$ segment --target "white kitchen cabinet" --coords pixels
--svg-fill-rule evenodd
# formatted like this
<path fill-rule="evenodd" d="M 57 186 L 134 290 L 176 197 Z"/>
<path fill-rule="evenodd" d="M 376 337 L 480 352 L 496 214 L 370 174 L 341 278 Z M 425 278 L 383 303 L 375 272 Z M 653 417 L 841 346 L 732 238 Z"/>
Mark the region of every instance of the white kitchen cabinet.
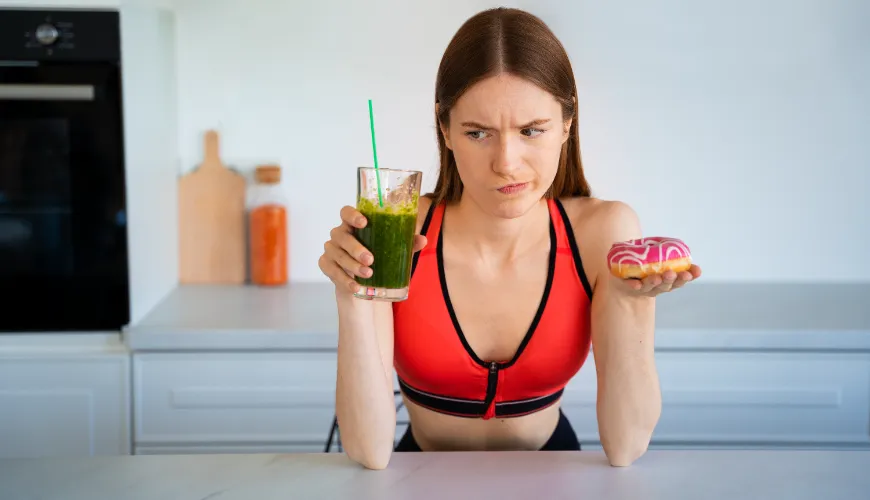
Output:
<path fill-rule="evenodd" d="M 131 438 L 129 430 L 129 394 L 130 372 L 129 354 L 119 340 L 119 335 L 62 334 L 50 335 L 4 336 L 0 339 L 0 458 L 130 454 Z"/>
<path fill-rule="evenodd" d="M 184 453 L 231 453 L 322 452 L 329 438 L 334 414 L 336 352 L 301 352 L 135 353 L 133 359 L 135 443 L 134 454 Z M 399 408 L 396 440 L 404 433 L 407 411 Z M 338 448 L 333 440 L 332 451 Z M 399 388 L 394 378 L 394 389 Z"/>
<path fill-rule="evenodd" d="M 823 285 L 797 288 L 783 285 L 693 284 L 693 293 L 664 298 L 656 307 L 656 360 L 663 396 L 663 412 L 652 439 L 651 448 L 870 448 L 870 318 L 862 306 L 870 301 L 870 287 Z M 135 453 L 276 452 L 322 451 L 333 420 L 338 325 L 332 285 L 313 283 L 280 288 L 180 286 L 168 295 L 141 323 L 125 331 L 125 341 L 133 352 Z M 596 378 L 594 356 L 590 354 L 586 364 L 565 390 L 562 406 L 585 449 L 600 447 L 596 414 Z M 398 421 L 407 420 L 407 411 L 400 411 Z M 397 440 L 406 429 L 402 424 L 397 429 Z"/>
<path fill-rule="evenodd" d="M 322 451 L 328 437 L 334 413 L 334 394 L 336 371 L 335 352 L 278 352 L 270 353 L 223 352 L 219 353 L 135 353 L 133 359 L 135 414 L 135 453 L 183 453 L 233 450 L 239 452 Z"/>
<path fill-rule="evenodd" d="M 656 354 L 665 406 L 651 448 L 725 447 L 870 447 L 870 357 L 867 353 L 697 352 L 665 352 Z M 138 353 L 134 355 L 135 453 L 280 452 L 322 452 L 334 417 L 335 351 L 317 352 L 229 353 Z M 599 448 L 595 410 L 596 388 L 594 359 L 591 354 L 587 363 L 565 391 L 563 408 L 585 448 Z M 398 419 L 406 422 L 407 411 L 401 410 Z M 397 440 L 406 429 L 402 424 L 397 429 Z"/>
<path fill-rule="evenodd" d="M 681 352 L 657 352 L 656 359 L 662 393 L 663 406 L 661 418 L 652 439 L 652 448 L 727 447 L 870 447 L 870 354 L 863 352 L 756 352 L 734 351 L 708 352 L 685 351 Z M 591 354 L 587 363 L 565 391 L 563 407 L 582 443 L 592 446 L 599 445 L 595 410 L 596 388 L 594 361 Z"/>

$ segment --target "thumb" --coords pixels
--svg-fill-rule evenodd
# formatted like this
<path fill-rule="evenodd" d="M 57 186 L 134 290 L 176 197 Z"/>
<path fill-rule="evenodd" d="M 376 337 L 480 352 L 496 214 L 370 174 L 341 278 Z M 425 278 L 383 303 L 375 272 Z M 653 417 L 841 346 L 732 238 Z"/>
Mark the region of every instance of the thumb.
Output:
<path fill-rule="evenodd" d="M 415 235 L 415 238 L 413 248 L 413 252 L 417 252 L 423 249 L 427 245 L 428 241 L 426 237 L 422 235 Z"/>

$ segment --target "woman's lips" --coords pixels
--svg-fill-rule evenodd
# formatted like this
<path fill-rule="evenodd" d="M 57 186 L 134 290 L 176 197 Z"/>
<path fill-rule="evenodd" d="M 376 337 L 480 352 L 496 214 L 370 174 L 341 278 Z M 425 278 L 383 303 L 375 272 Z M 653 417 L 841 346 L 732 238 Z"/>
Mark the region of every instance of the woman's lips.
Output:
<path fill-rule="evenodd" d="M 502 187 L 497 190 L 504 194 L 514 194 L 519 192 L 526 188 L 528 183 L 516 183 L 514 184 L 510 184 Z"/>

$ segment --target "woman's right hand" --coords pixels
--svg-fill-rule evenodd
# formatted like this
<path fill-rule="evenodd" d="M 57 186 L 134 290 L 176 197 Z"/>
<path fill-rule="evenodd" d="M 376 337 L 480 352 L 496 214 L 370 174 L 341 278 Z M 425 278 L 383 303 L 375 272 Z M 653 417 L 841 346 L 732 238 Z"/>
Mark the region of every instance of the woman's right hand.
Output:
<path fill-rule="evenodd" d="M 330 230 L 330 238 L 324 245 L 324 251 L 319 260 L 320 270 L 338 287 L 346 289 L 353 293 L 357 292 L 360 286 L 355 280 L 356 276 L 366 278 L 372 276 L 372 264 L 375 258 L 356 238 L 353 234 L 353 230 L 365 227 L 367 220 L 359 211 L 350 206 L 345 206 L 340 210 L 341 224 Z M 425 247 L 427 241 L 424 235 L 415 235 L 414 253 Z"/>

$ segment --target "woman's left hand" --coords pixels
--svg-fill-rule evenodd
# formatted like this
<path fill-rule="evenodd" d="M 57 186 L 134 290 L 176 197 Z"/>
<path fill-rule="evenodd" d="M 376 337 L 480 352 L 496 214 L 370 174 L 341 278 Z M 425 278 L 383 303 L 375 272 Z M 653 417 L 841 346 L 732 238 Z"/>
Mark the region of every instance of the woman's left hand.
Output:
<path fill-rule="evenodd" d="M 621 288 L 625 293 L 636 296 L 654 297 L 662 293 L 669 292 L 681 288 L 686 284 L 697 279 L 701 276 L 701 268 L 693 264 L 689 270 L 678 273 L 669 270 L 664 273 L 648 276 L 642 280 L 638 279 L 621 279 L 611 276 L 616 280 L 621 281 Z"/>

